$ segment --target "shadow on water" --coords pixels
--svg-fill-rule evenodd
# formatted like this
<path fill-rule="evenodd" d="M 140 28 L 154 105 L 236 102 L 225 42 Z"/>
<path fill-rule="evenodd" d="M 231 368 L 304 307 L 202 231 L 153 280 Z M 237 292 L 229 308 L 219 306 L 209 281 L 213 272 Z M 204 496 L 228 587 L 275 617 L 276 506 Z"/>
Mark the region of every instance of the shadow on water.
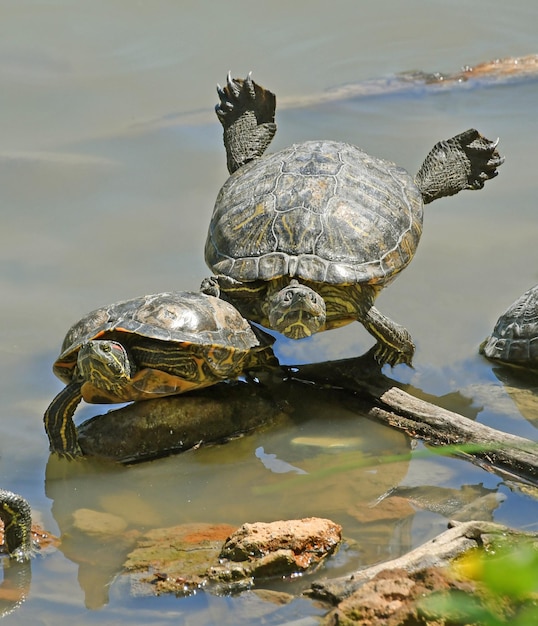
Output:
<path fill-rule="evenodd" d="M 534 427 L 538 429 L 538 372 L 534 371 L 529 371 L 522 368 L 516 368 L 505 366 L 495 366 L 492 369 L 494 375 L 502 384 L 506 392 L 513 401 L 516 406 L 519 413 Z"/>

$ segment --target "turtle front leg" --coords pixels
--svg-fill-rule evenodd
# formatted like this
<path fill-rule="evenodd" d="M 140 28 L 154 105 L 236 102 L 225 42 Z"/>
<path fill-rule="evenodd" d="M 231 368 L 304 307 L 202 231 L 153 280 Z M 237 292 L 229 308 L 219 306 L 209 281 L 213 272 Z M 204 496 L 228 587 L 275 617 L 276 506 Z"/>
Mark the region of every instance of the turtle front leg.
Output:
<path fill-rule="evenodd" d="M 441 197 L 454 195 L 465 189 L 474 190 L 481 189 L 487 180 L 498 175 L 497 169 L 505 160 L 497 150 L 498 140 L 490 141 L 474 129 L 470 129 L 448 140 L 437 143 L 427 156 L 416 177 L 415 181 L 423 196 L 424 203 L 429 203 Z"/>
<path fill-rule="evenodd" d="M 263 295 L 266 289 L 266 285 L 262 283 L 261 286 L 250 283 L 243 283 L 225 275 L 213 275 L 203 280 L 200 287 L 202 293 L 223 299 L 232 303 L 236 303 L 236 299 L 251 299 L 259 295 Z M 228 293 L 230 298 L 226 297 Z"/>
<path fill-rule="evenodd" d="M 360 320 L 370 334 L 376 338 L 377 344 L 374 349 L 374 357 L 381 366 L 387 363 L 392 366 L 402 363 L 412 367 L 412 360 L 415 350 L 415 346 L 408 331 L 403 327 L 397 324 L 383 314 L 372 305 L 364 314 L 364 317 Z"/>
<path fill-rule="evenodd" d="M 81 391 L 82 385 L 82 381 L 75 381 L 68 384 L 53 400 L 45 412 L 44 417 L 44 425 L 50 444 L 50 451 L 58 454 L 62 457 L 70 459 L 83 455 L 79 445 L 75 425 L 73 421 L 73 416 L 78 405 L 82 399 L 82 395 Z"/>
<path fill-rule="evenodd" d="M 214 275 L 204 279 L 201 284 L 200 289 L 201 293 L 221 299 L 233 305 L 244 315 L 243 308 L 241 305 L 241 300 L 235 299 L 240 297 L 251 299 L 250 291 L 247 289 L 243 289 L 243 284 L 230 277 L 222 275 Z"/>
<path fill-rule="evenodd" d="M 230 175 L 246 163 L 261 156 L 267 148 L 276 132 L 276 125 L 274 121 L 276 102 L 275 95 L 252 81 L 250 73 L 245 79 L 232 79 L 229 72 L 225 88 L 216 85 L 220 101 L 215 108 L 218 118 L 224 129 L 224 140 L 227 156 L 227 165 Z"/>
<path fill-rule="evenodd" d="M 211 276 L 204 279 L 203 280 L 200 286 L 200 290 L 203 294 L 212 296 L 218 298 L 221 296 L 221 291 L 218 276 Z"/>

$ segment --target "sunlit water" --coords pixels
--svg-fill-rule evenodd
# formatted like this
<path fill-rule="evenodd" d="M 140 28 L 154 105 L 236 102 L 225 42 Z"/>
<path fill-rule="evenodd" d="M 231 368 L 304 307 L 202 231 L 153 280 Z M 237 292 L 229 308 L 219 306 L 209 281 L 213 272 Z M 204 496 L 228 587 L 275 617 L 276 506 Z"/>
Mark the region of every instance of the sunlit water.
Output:
<path fill-rule="evenodd" d="M 413 69 L 451 72 L 465 64 L 536 52 L 538 9 L 535 3 L 469 2 L 272 2 L 270 6 L 233 0 L 225 5 L 184 2 L 3 2 L 0 26 L 0 196 L 2 203 L 0 366 L 1 412 L 0 485 L 26 495 L 45 528 L 64 537 L 61 550 L 33 560 L 30 596 L 4 623 L 152 624 L 280 624 L 320 612 L 304 599 L 279 608 L 248 594 L 235 598 L 133 598 L 120 572 L 123 555 L 119 551 L 98 552 L 98 542 L 78 542 L 66 532 L 74 509 L 86 507 L 123 516 L 129 529 L 142 530 L 193 521 L 229 523 L 320 515 L 341 523 L 351 548 L 322 574 L 332 575 L 400 554 L 445 528 L 444 516 L 419 510 L 411 519 L 370 523 L 363 511 L 396 484 L 455 487 L 480 484 L 501 494 L 493 519 L 519 527 L 536 529 L 537 503 L 512 492 L 500 479 L 460 460 L 424 457 L 420 444 L 409 461 L 410 442 L 404 436 L 338 409 L 330 394 L 295 396 L 295 419 L 228 443 L 125 469 L 89 463 L 84 475 L 45 475 L 49 451 L 42 425 L 43 410 L 62 386 L 50 371 L 67 327 L 87 311 L 111 301 L 171 289 L 196 289 L 207 272 L 201 253 L 216 192 L 227 176 L 220 127 L 212 113 L 215 83 L 224 81 L 228 68 L 241 77 L 252 69 L 256 80 L 277 92 L 279 129 L 272 150 L 308 138 L 344 139 L 415 172 L 434 143 L 474 125 L 490 138 L 501 137 L 500 150 L 507 156 L 498 178 L 479 193 L 463 193 L 427 207 L 423 238 L 413 263 L 379 299 L 379 308 L 409 329 L 418 347 L 413 371 L 400 366 L 388 375 L 442 398 L 442 404 L 492 426 L 535 439 L 538 412 L 534 390 L 513 388 L 477 355 L 477 347 L 502 311 L 538 279 L 535 154 L 538 82 L 435 94 L 418 89 L 406 95 L 351 99 L 316 105 L 316 95 L 329 88 Z M 277 351 L 285 363 L 307 362 L 358 355 L 372 344 L 358 323 L 299 343 L 279 341 Z M 267 459 L 273 456 L 308 473 L 276 473 Z M 309 105 L 288 109 L 284 102 L 309 95 Z M 99 411 L 87 406 L 77 414 L 79 421 Z M 300 584 L 272 586 L 299 591 Z"/>

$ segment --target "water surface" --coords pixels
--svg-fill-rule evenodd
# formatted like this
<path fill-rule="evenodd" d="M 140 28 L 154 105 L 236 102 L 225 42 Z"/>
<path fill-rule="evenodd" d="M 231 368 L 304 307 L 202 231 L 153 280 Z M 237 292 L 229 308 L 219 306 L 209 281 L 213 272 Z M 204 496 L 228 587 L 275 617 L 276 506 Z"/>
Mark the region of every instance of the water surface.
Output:
<path fill-rule="evenodd" d="M 536 530 L 537 503 L 512 491 L 498 477 L 458 460 L 423 457 L 420 444 L 409 460 L 410 443 L 405 437 L 339 409 L 329 394 L 293 398 L 299 409 L 293 422 L 268 428 L 222 446 L 210 447 L 130 468 L 88 463 L 86 473 L 60 477 L 50 470 L 41 414 L 61 386 L 50 370 L 66 329 L 87 311 L 115 300 L 171 289 L 196 289 L 207 271 L 201 254 L 214 199 L 227 174 L 220 128 L 212 112 L 216 81 L 223 82 L 229 69 L 241 77 L 252 69 L 256 80 L 278 93 L 278 131 L 272 150 L 308 138 L 344 139 L 415 172 L 434 143 L 474 125 L 489 138 L 501 137 L 500 150 L 507 156 L 498 178 L 479 193 L 465 193 L 427 206 L 423 238 L 413 263 L 379 299 L 379 308 L 409 329 L 418 347 L 413 371 L 400 366 L 386 373 L 438 397 L 444 405 L 498 428 L 536 439 L 536 391 L 519 388 L 477 355 L 477 348 L 501 312 L 538 279 L 535 161 L 537 82 L 430 94 L 421 88 L 405 94 L 317 103 L 317 95 L 330 88 L 412 69 L 449 72 L 487 59 L 536 53 L 537 5 L 529 0 L 510 5 L 499 1 L 407 2 L 273 2 L 270 6 L 234 0 L 225 5 L 160 0 L 152 3 L 67 1 L 3 2 L 0 30 L 0 192 L 3 219 L 0 252 L 0 372 L 1 408 L 0 471 L 2 486 L 25 494 L 46 529 L 61 535 L 75 509 L 85 507 L 121 515 L 134 531 L 192 521 L 232 523 L 311 515 L 327 516 L 342 524 L 353 548 L 328 574 L 399 555 L 443 529 L 447 517 L 420 510 L 406 520 L 368 521 L 363 510 L 386 490 L 400 484 L 451 488 L 481 484 L 501 495 L 494 520 Z M 7 624 L 47 623 L 108 624 L 249 624 L 261 619 L 268 624 L 281 624 L 319 612 L 304 599 L 279 608 L 248 594 L 235 598 L 132 598 L 120 572 L 121 553 L 97 553 L 96 543 L 71 541 L 66 533 L 61 550 L 32 562 L 32 587 L 25 603 L 3 621 Z M 371 346 L 371 338 L 357 323 L 298 344 L 279 340 L 278 355 L 288 364 L 359 355 Z M 309 474 L 274 473 L 255 452 L 261 449 Z M 343 447 L 311 445 L 336 438 L 349 443 Z M 286 108 L 286 101 L 307 96 L 308 105 Z M 79 421 L 98 411 L 87 406 L 76 415 Z"/>

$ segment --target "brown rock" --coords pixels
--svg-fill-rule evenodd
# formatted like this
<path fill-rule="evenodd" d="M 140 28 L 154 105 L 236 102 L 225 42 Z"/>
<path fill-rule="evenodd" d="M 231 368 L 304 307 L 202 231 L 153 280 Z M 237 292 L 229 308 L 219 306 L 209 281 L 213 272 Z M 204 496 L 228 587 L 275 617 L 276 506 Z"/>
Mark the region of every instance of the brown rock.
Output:
<path fill-rule="evenodd" d="M 233 561 L 251 561 L 265 557 L 269 554 L 284 551 L 292 557 L 298 571 L 303 571 L 333 552 L 341 541 L 341 526 L 329 520 L 320 518 L 308 518 L 299 520 L 278 521 L 270 523 L 259 522 L 252 524 L 245 524 L 230 537 L 226 541 L 219 557 Z"/>
<path fill-rule="evenodd" d="M 456 581 L 448 575 L 446 570 L 433 567 L 411 574 L 403 569 L 384 570 L 377 575 L 349 597 L 341 602 L 338 607 L 329 613 L 323 622 L 324 626 L 380 626 L 436 626 L 438 622 L 430 620 L 425 614 L 418 611 L 417 606 L 422 598 L 432 593 L 458 589 L 467 593 L 473 593 L 474 589 L 470 583 Z"/>
<path fill-rule="evenodd" d="M 152 530 L 139 538 L 136 548 L 130 553 L 124 566 L 126 573 L 131 575 L 135 594 L 139 593 L 148 594 L 175 593 L 179 595 L 187 595 L 204 584 L 206 570 L 216 562 L 223 541 L 236 528 L 225 524 L 190 523 L 172 527 Z"/>
<path fill-rule="evenodd" d="M 238 530 L 227 525 L 197 524 L 187 524 L 150 531 L 138 539 L 137 547 L 130 553 L 124 566 L 126 574 L 130 574 L 134 593 L 153 594 L 170 592 L 186 596 L 202 586 L 218 594 L 250 588 L 254 579 L 286 576 L 313 568 L 336 549 L 341 540 L 341 527 L 330 520 L 315 518 L 268 523 L 245 524 Z"/>

